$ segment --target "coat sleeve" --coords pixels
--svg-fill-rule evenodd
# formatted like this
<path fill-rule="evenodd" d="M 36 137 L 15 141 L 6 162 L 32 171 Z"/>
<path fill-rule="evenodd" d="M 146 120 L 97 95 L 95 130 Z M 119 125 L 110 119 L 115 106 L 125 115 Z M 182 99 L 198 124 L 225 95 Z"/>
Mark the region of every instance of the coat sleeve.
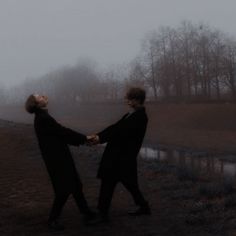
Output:
<path fill-rule="evenodd" d="M 123 129 L 121 133 L 120 131 L 122 137 L 124 137 L 124 136 L 128 139 L 138 139 L 136 138 L 141 137 L 145 134 L 147 123 L 146 117 L 139 115 L 135 115 L 137 116 L 134 116 L 127 121 L 122 128 Z"/>
<path fill-rule="evenodd" d="M 46 117 L 40 121 L 41 125 L 40 126 L 40 133 L 44 135 L 53 136 L 55 136 L 64 140 L 67 144 L 72 145 L 79 146 L 77 145 L 83 144 L 85 143 L 87 139 L 85 135 L 82 134 L 65 127 L 60 124 L 55 120 L 51 117 Z"/>
<path fill-rule="evenodd" d="M 101 143 L 110 142 L 108 141 L 114 140 L 119 141 L 126 140 L 130 139 L 131 144 L 133 139 L 135 143 L 138 139 L 142 140 L 145 133 L 147 124 L 147 120 L 146 116 L 140 115 L 136 115 L 131 118 L 131 117 L 126 120 L 122 119 L 113 125 L 110 126 L 99 133 L 97 135 L 99 136 L 100 142 Z"/>
<path fill-rule="evenodd" d="M 102 131 L 96 134 L 99 136 L 100 143 L 105 143 L 111 140 L 114 135 L 116 134 L 117 130 L 117 125 L 115 124 L 113 124 Z"/>
<path fill-rule="evenodd" d="M 127 127 L 127 134 L 126 132 L 127 138 L 138 140 L 143 140 L 144 135 L 145 135 L 147 124 L 147 119 L 144 117 L 138 117 L 137 119 L 129 123 L 129 127 Z"/>
<path fill-rule="evenodd" d="M 119 121 L 114 124 L 109 126 L 100 132 L 96 134 L 99 136 L 100 143 L 105 143 L 110 141 L 119 131 L 120 124 L 122 121 L 127 115 L 126 113 Z"/>

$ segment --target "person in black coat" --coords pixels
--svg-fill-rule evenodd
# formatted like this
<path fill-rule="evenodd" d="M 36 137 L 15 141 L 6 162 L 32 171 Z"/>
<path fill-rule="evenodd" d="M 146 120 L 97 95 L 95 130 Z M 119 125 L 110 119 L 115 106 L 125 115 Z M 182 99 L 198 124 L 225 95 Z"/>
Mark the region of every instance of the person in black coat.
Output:
<path fill-rule="evenodd" d="M 98 208 L 103 219 L 107 220 L 109 210 L 114 190 L 118 182 L 121 182 L 124 186 L 131 194 L 137 206 L 139 206 L 137 210 L 128 214 L 133 215 L 141 215 L 145 214 L 147 215 L 151 214 L 150 208 L 148 203 L 144 198 L 139 189 L 137 173 L 137 156 L 141 147 L 145 133 L 148 121 L 144 106 L 143 106 L 145 99 L 145 91 L 140 88 L 130 88 L 126 95 L 127 103 L 131 108 L 131 111 L 123 116 L 119 121 L 100 132 L 95 135 L 89 135 L 89 141 L 95 144 L 100 143 L 107 143 L 99 167 L 97 177 L 101 179 L 101 184 L 99 197 Z"/>
<path fill-rule="evenodd" d="M 78 146 L 86 143 L 87 137 L 84 135 L 62 126 L 51 116 L 49 114 L 47 110 L 48 99 L 46 96 L 36 95 L 30 95 L 25 103 L 25 107 L 28 112 L 35 114 L 34 127 L 38 141 L 39 147 L 53 186 L 55 197 L 49 217 L 48 224 L 51 229 L 59 230 L 63 230 L 64 226 L 58 223 L 58 217 L 59 217 L 63 207 L 67 200 L 70 194 L 72 194 L 81 213 L 85 215 L 85 219 L 89 220 L 93 218 L 93 213 L 89 208 L 82 190 L 82 185 L 71 154 L 68 145 L 74 145 Z"/>

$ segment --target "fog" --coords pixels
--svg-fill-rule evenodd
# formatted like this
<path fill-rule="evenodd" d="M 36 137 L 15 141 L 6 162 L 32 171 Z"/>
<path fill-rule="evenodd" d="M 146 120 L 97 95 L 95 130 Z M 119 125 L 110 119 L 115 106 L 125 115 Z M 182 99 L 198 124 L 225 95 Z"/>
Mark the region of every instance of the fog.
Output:
<path fill-rule="evenodd" d="M 142 40 L 148 32 L 158 29 L 161 26 L 177 26 L 182 20 L 189 20 L 194 23 L 203 22 L 235 36 L 236 32 L 234 25 L 235 19 L 235 1 L 231 0 L 221 1 L 223 0 L 180 0 L 176 1 L 168 0 L 102 0 L 96 1 L 86 0 L 44 0 L 40 1 L 32 0 L 9 0 L 0 2 L 0 26 L 1 30 L 0 41 L 0 85 L 7 87 L 18 84 L 28 78 L 36 78 L 63 66 L 76 64 L 80 58 L 88 58 L 97 62 L 101 67 L 106 68 L 112 65 L 127 63 L 137 55 L 140 49 L 140 45 Z"/>

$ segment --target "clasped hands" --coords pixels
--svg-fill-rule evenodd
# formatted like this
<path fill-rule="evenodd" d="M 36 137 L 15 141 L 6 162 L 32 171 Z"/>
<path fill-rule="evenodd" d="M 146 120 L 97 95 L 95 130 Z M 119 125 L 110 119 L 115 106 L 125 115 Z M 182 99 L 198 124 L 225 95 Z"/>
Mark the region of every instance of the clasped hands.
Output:
<path fill-rule="evenodd" d="M 88 145 L 95 145 L 100 143 L 99 136 L 95 134 L 90 135 L 86 136 L 87 137 L 87 141 Z"/>

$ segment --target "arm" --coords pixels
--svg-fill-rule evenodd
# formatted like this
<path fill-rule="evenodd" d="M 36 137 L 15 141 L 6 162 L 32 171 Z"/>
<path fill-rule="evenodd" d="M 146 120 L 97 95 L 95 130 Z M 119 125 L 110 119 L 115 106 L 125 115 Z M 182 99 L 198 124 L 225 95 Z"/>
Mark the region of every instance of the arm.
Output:
<path fill-rule="evenodd" d="M 112 139 L 112 138 L 115 133 L 115 128 L 112 124 L 112 126 L 110 126 L 104 130 L 99 133 L 95 134 L 92 134 L 87 136 L 87 140 L 90 145 L 95 145 L 101 143 L 99 144 L 104 143 L 105 143 Z"/>
<path fill-rule="evenodd" d="M 97 134 L 99 136 L 100 142 L 101 143 L 107 142 L 115 139 L 116 141 L 121 140 L 125 140 L 129 139 L 132 143 L 132 139 L 135 143 L 136 140 L 141 139 L 142 139 L 145 133 L 147 124 L 147 117 L 138 113 L 125 120 L 122 119 L 114 125 L 110 126 Z"/>
<path fill-rule="evenodd" d="M 113 136 L 115 136 L 117 132 L 118 127 L 115 123 L 114 125 L 112 125 L 108 127 L 102 131 L 98 133 L 97 134 L 99 141 L 99 143 L 105 143 L 111 140 Z"/>
<path fill-rule="evenodd" d="M 104 143 L 108 142 L 115 137 L 118 133 L 120 129 L 120 125 L 125 117 L 129 114 L 128 113 L 124 115 L 119 121 L 114 124 L 109 126 L 100 132 L 96 134 L 98 137 L 100 143 Z"/>
<path fill-rule="evenodd" d="M 40 120 L 40 133 L 44 135 L 50 136 L 54 136 L 58 137 L 62 139 L 68 144 L 73 145 L 77 145 L 84 144 L 87 140 L 86 136 L 80 133 L 74 131 L 61 125 L 55 120 L 51 117 L 50 116 L 48 117 L 44 117 L 44 118 Z"/>

